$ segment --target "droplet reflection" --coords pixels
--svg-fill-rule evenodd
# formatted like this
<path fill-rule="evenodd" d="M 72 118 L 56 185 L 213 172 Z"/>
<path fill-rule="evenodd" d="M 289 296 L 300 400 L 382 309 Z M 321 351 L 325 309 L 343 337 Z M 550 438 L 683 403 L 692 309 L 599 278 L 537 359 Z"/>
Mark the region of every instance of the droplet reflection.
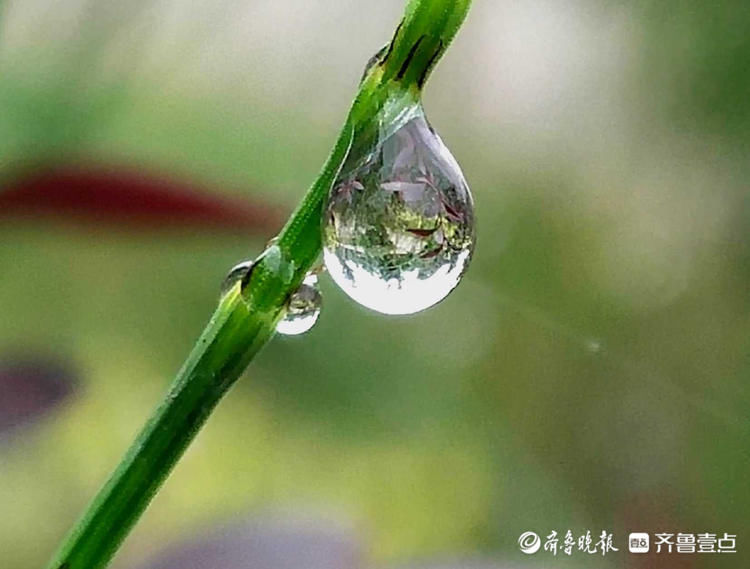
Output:
<path fill-rule="evenodd" d="M 314 326 L 320 314 L 322 302 L 322 297 L 318 288 L 318 278 L 316 274 L 310 273 L 306 277 L 296 292 L 292 294 L 288 302 L 287 311 L 284 318 L 277 324 L 276 331 L 284 335 L 297 335 L 308 331 Z"/>
<path fill-rule="evenodd" d="M 444 299 L 459 282 L 470 261 L 475 240 L 473 203 L 469 189 L 458 164 L 425 119 L 421 106 L 416 105 L 404 115 L 403 125 L 390 132 L 381 128 L 383 134 L 374 148 L 349 156 L 330 194 L 323 220 L 324 262 L 334 281 L 354 300 L 367 307 L 386 314 L 410 314 L 427 308 Z"/>

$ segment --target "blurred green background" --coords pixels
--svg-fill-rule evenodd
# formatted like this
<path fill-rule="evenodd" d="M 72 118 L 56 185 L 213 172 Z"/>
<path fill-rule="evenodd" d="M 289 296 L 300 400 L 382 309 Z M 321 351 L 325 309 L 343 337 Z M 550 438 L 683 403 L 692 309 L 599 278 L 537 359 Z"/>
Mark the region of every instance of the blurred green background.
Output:
<path fill-rule="evenodd" d="M 474 192 L 479 225 L 477 254 L 461 286 L 438 307 L 408 318 L 387 318 L 361 309 L 323 277 L 324 309 L 316 328 L 303 337 L 274 339 L 216 411 L 122 549 L 114 567 L 167 567 L 150 561 L 161 551 L 243 519 L 303 519 L 311 527 L 350 527 L 357 568 L 475 559 L 497 567 L 741 567 L 749 556 L 750 408 L 750 4 L 736 1 L 476 0 L 468 20 L 428 86 L 424 101 L 429 118 L 461 164 Z M 62 361 L 74 377 L 66 397 L 0 435 L 0 565 L 5 569 L 39 568 L 117 461 L 164 392 L 217 302 L 218 286 L 228 267 L 259 252 L 286 215 L 240 229 L 197 220 L 131 225 L 118 217 L 106 179 L 92 209 L 49 207 L 55 176 L 42 193 L 28 193 L 22 215 L 1 200 L 38 172 L 103 170 L 114 179 L 123 171 L 198 188 L 210 197 L 289 213 L 314 177 L 333 143 L 366 60 L 389 38 L 403 8 L 402 1 L 184 0 L 5 0 L 0 9 L 0 363 Z M 626 552 L 628 531 L 737 533 L 737 555 L 637 556 Z M 612 532 L 620 553 L 524 556 L 517 548 L 520 533 Z M 0 399 L 30 402 L 17 395 L 25 381 L 6 371 Z"/>

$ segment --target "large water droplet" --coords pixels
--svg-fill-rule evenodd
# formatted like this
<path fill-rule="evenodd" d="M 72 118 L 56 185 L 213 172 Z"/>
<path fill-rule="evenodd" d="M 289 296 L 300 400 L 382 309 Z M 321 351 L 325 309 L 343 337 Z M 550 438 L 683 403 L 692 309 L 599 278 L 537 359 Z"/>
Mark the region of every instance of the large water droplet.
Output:
<path fill-rule="evenodd" d="M 386 314 L 410 314 L 427 308 L 444 299 L 459 282 L 470 261 L 475 240 L 473 202 L 469 189 L 458 164 L 427 121 L 420 105 L 389 114 L 397 119 L 396 129 L 381 124 L 379 140 L 365 149 L 354 147 L 331 191 L 323 219 L 324 260 L 329 273 L 340 288 L 361 305 Z"/>
<path fill-rule="evenodd" d="M 322 302 L 322 297 L 318 288 L 318 278 L 316 274 L 310 272 L 298 289 L 291 296 L 288 302 L 287 311 L 284 318 L 277 324 L 276 331 L 281 334 L 288 335 L 296 335 L 304 333 L 314 326 L 320 314 Z"/>

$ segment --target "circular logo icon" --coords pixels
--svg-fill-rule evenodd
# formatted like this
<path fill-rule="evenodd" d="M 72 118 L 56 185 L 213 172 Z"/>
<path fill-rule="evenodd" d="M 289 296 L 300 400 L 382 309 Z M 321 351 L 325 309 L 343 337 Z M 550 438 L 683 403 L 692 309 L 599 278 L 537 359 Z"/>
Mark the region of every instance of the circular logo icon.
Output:
<path fill-rule="evenodd" d="M 540 549 L 541 543 L 540 537 L 534 532 L 529 531 L 524 533 L 519 537 L 518 542 L 521 551 L 526 554 L 534 554 Z"/>

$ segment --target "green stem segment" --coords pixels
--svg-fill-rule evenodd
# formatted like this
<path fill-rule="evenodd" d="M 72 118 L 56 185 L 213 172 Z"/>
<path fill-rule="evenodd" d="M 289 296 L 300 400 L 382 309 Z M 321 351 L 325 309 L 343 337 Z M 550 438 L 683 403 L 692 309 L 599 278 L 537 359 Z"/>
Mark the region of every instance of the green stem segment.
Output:
<path fill-rule="evenodd" d="M 471 0 L 411 0 L 393 39 L 364 77 L 344 127 L 321 173 L 276 240 L 273 253 L 261 256 L 247 279 L 238 282 L 226 293 L 164 400 L 138 436 L 117 468 L 74 527 L 48 565 L 48 569 L 98 569 L 106 566 L 180 457 L 221 398 L 243 372 L 254 356 L 273 336 L 276 324 L 283 315 L 288 297 L 297 289 L 305 275 L 321 253 L 320 218 L 323 204 L 353 141 L 369 140 L 377 130 L 377 117 L 387 100 L 395 96 L 416 100 L 432 68 L 450 43 L 466 15 Z"/>

